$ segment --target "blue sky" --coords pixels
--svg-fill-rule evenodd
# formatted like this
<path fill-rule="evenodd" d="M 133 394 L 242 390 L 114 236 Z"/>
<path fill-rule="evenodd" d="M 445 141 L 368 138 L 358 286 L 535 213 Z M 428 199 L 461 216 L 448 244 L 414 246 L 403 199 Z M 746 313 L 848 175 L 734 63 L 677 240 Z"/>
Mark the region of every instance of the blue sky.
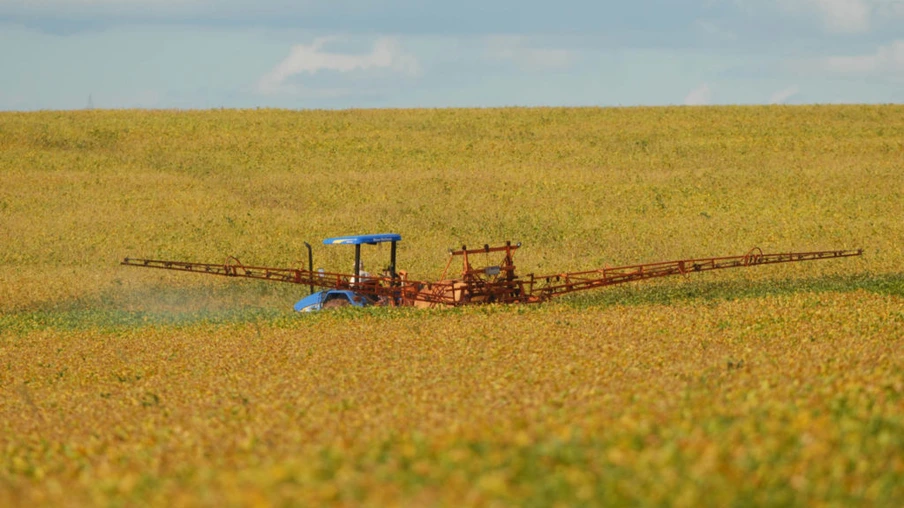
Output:
<path fill-rule="evenodd" d="M 631 2 L 557 0 L 484 1 L 341 0 L 0 0 L 0 110 L 111 108 L 314 108 L 667 105 L 671 104 L 904 103 L 904 0 L 638 0 Z"/>

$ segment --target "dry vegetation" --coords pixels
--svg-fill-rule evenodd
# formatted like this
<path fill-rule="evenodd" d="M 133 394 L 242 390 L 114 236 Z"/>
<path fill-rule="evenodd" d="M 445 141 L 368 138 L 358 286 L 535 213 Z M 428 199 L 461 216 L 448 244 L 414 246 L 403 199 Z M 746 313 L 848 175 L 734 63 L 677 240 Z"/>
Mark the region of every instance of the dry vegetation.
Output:
<path fill-rule="evenodd" d="M 0 125 L 0 504 L 369 504 L 478 504 L 901 505 L 904 486 L 904 106 L 841 106 L 825 107 L 433 110 L 314 112 L 267 111 L 3 113 Z M 333 269 L 350 267 L 350 251 L 317 245 L 326 236 L 385 231 L 401 232 L 400 264 L 418 278 L 436 278 L 450 246 L 520 240 L 519 271 L 547 272 L 708 255 L 742 254 L 755 244 L 767 251 L 864 247 L 864 258 L 763 267 L 600 290 L 546 305 L 431 311 L 380 309 L 299 316 L 288 311 L 305 288 L 124 268 L 116 262 L 126 255 L 214 262 L 233 254 L 248 263 L 291 267 L 304 257 L 303 241 L 314 242 L 316 263 Z M 388 256 L 378 248 L 364 254 L 376 262 Z"/>

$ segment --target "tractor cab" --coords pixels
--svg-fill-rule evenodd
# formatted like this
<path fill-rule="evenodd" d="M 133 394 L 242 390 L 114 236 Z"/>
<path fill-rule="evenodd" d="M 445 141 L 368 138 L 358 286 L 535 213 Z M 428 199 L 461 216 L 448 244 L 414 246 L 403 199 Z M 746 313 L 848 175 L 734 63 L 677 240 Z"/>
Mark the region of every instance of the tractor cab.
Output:
<path fill-rule="evenodd" d="M 390 261 L 386 271 L 386 276 L 391 280 L 398 279 L 396 264 L 397 241 L 401 241 L 401 235 L 393 233 L 384 233 L 380 234 L 356 235 L 328 238 L 322 241 L 327 245 L 355 245 L 355 258 L 352 277 L 344 283 L 348 287 L 314 292 L 311 286 L 312 293 L 294 305 L 294 310 L 301 312 L 315 311 L 334 307 L 347 306 L 364 307 L 378 303 L 378 299 L 367 291 L 368 284 L 379 284 L 378 278 L 370 279 L 364 270 L 361 255 L 361 245 L 376 245 L 381 243 L 390 242 Z M 309 269 L 313 273 L 313 265 Z"/>

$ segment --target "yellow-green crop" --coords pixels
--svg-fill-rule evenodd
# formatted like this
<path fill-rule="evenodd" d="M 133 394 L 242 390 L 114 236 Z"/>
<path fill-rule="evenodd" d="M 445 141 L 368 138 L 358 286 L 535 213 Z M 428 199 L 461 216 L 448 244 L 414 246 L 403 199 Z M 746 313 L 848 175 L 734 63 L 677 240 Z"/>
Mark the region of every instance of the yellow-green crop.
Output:
<path fill-rule="evenodd" d="M 147 505 L 409 505 L 900 505 L 904 497 L 904 195 L 904 106 L 815 106 L 779 107 L 349 111 L 103 111 L 0 113 L 0 505 Z M 316 265 L 347 271 L 352 250 L 319 244 L 328 235 L 400 232 L 399 265 L 421 280 L 439 276 L 449 247 L 519 240 L 518 272 L 548 273 L 648 261 L 765 251 L 865 248 L 862 258 L 739 269 L 598 290 L 542 305 L 435 310 L 379 309 L 294 316 L 289 309 L 307 288 L 121 267 L 118 259 L 130 256 L 218 262 L 233 254 L 249 265 L 297 266 L 305 260 L 304 241 L 314 244 Z M 368 263 L 385 263 L 389 249 L 364 248 Z"/>

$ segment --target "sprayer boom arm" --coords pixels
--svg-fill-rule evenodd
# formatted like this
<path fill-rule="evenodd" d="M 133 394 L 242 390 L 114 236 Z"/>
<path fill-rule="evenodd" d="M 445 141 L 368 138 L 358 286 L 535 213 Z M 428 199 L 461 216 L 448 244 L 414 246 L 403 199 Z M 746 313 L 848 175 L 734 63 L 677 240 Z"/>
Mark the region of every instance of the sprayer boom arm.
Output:
<path fill-rule="evenodd" d="M 745 255 L 681 260 L 651 263 L 535 277 L 531 276 L 532 294 L 543 300 L 559 295 L 571 292 L 630 282 L 674 275 L 685 275 L 690 273 L 740 267 L 749 267 L 761 265 L 856 256 L 862 255 L 862 250 L 842 250 L 764 254 L 759 248 L 754 248 Z"/>
<path fill-rule="evenodd" d="M 240 277 L 307 285 L 326 288 L 339 288 L 348 287 L 353 276 L 349 274 L 341 274 L 300 269 L 245 266 L 233 258 L 223 264 L 200 263 L 190 262 L 126 258 L 120 263 L 124 265 L 172 270 L 235 277 Z"/>

